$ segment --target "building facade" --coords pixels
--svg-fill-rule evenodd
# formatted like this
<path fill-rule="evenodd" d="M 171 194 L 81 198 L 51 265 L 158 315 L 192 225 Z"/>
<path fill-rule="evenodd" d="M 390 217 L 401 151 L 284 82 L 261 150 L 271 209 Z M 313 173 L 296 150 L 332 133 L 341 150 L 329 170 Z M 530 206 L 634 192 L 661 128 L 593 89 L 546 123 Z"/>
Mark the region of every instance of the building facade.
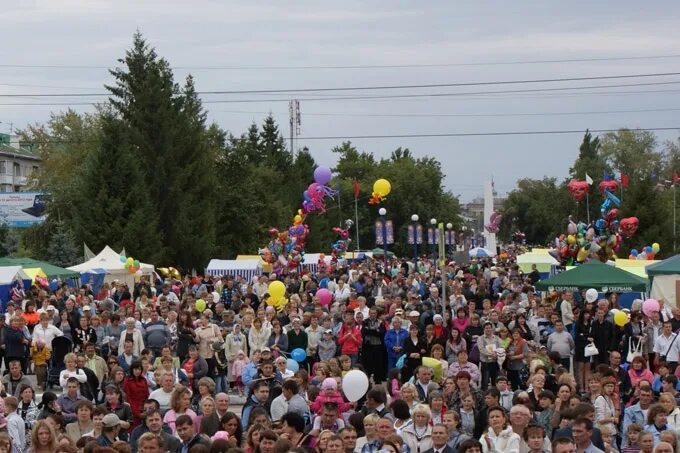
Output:
<path fill-rule="evenodd" d="M 39 155 L 28 146 L 20 144 L 18 136 L 12 136 L 5 134 L 0 134 L 0 192 L 24 192 L 30 190 L 30 178 L 33 173 L 38 170 L 41 162 Z"/>

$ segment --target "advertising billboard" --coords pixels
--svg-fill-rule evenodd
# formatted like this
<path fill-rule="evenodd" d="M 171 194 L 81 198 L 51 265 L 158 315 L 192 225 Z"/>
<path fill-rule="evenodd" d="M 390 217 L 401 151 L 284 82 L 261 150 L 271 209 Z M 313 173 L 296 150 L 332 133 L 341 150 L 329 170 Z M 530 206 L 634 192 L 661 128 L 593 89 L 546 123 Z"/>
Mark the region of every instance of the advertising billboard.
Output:
<path fill-rule="evenodd" d="M 42 223 L 45 219 L 45 194 L 36 192 L 0 192 L 0 223 L 6 224 L 10 227 L 15 228 L 25 228 L 38 223 Z"/>

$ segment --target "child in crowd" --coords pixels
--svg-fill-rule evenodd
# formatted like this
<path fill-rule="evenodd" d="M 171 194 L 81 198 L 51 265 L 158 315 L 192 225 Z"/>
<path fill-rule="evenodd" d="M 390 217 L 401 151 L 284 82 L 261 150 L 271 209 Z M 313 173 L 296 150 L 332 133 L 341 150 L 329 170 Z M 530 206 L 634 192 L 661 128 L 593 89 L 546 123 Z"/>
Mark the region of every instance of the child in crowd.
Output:
<path fill-rule="evenodd" d="M 38 341 L 33 343 L 31 347 L 31 359 L 33 363 L 37 381 L 37 387 L 44 389 L 47 375 L 47 364 L 51 355 L 51 351 L 46 346 L 44 340 L 40 339 Z"/>
<path fill-rule="evenodd" d="M 554 414 L 554 409 L 553 407 L 555 399 L 554 393 L 548 390 L 543 390 L 539 395 L 539 409 L 535 413 L 536 422 L 542 426 L 546 432 L 551 432 L 551 420 Z"/>
<path fill-rule="evenodd" d="M 631 423 L 633 424 L 628 425 L 626 432 L 626 441 L 624 446 L 622 444 L 621 453 L 636 453 L 640 452 L 640 437 L 642 433 L 643 429 L 642 425 L 635 423 Z"/>
<path fill-rule="evenodd" d="M 16 397 L 11 396 L 4 398 L 4 410 L 7 422 L 7 431 L 11 439 L 12 439 L 13 453 L 21 453 L 26 451 L 26 434 L 24 421 L 20 414 L 17 411 L 18 405 L 18 401 Z"/>
<path fill-rule="evenodd" d="M 504 376 L 499 376 L 496 381 L 496 388 L 500 391 L 500 396 L 499 403 L 505 410 L 509 412 L 513 405 L 513 398 L 514 394 L 509 388 L 509 384 L 508 379 Z"/>
<path fill-rule="evenodd" d="M 341 374 L 343 377 L 352 369 L 352 365 L 351 358 L 347 355 L 341 355 L 339 358 L 341 369 Z"/>
<path fill-rule="evenodd" d="M 388 383 L 389 385 L 388 390 L 392 399 L 400 399 L 401 379 L 401 370 L 397 368 L 392 368 L 388 373 Z"/>
<path fill-rule="evenodd" d="M 461 422 L 460 429 L 462 433 L 472 438 L 474 433 L 475 427 L 475 405 L 473 396 L 471 394 L 467 394 L 462 400 L 462 405 L 460 409 L 460 414 Z"/>
<path fill-rule="evenodd" d="M 336 380 L 333 378 L 326 378 L 321 385 L 321 392 L 310 406 L 310 408 L 314 414 L 320 415 L 325 403 L 335 403 L 341 413 L 346 412 L 350 408 L 349 403 L 345 402 L 342 395 L 337 389 L 338 385 Z"/>
<path fill-rule="evenodd" d="M 613 431 L 610 425 L 606 424 L 604 425 L 600 425 L 600 429 L 604 446 L 605 446 L 604 453 L 618 453 L 618 450 Z"/>
<path fill-rule="evenodd" d="M 523 434 L 523 438 L 527 445 L 529 453 L 543 453 L 543 445 L 546 431 L 542 425 L 531 424 L 524 428 Z"/>
<path fill-rule="evenodd" d="M 454 451 L 458 451 L 458 447 L 465 441 L 471 438 L 471 437 L 461 432 L 460 429 L 461 420 L 459 415 L 454 411 L 446 411 L 443 416 L 442 422 L 446 426 L 449 437 L 447 444 Z"/>
<path fill-rule="evenodd" d="M 244 396 L 244 385 L 242 379 L 242 375 L 245 368 L 249 361 L 242 349 L 237 352 L 237 357 L 233 364 L 233 375 L 236 376 L 236 386 L 239 392 L 239 395 Z"/>
<path fill-rule="evenodd" d="M 669 366 L 666 362 L 660 362 L 658 368 L 657 372 L 652 383 L 652 389 L 655 395 L 659 395 L 662 390 L 662 383 L 665 377 L 669 375 L 670 371 Z"/>
<path fill-rule="evenodd" d="M 325 361 L 329 360 L 335 356 L 337 345 L 333 336 L 333 331 L 329 329 L 324 331 L 322 337 L 318 343 L 318 353 L 320 361 Z"/>

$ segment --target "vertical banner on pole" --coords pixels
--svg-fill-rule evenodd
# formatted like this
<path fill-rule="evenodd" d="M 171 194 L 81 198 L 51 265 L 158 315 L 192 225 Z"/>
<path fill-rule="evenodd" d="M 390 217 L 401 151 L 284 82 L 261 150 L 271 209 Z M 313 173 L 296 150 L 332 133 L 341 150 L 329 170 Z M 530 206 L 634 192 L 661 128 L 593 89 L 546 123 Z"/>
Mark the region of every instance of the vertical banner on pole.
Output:
<path fill-rule="evenodd" d="M 376 220 L 375 225 L 376 245 L 384 245 L 383 232 L 383 226 L 381 221 L 377 221 Z"/>
<path fill-rule="evenodd" d="M 393 223 L 390 219 L 386 222 L 387 238 L 387 244 L 394 244 L 394 238 Z"/>
<path fill-rule="evenodd" d="M 423 243 L 423 229 L 422 225 L 419 224 L 417 227 L 416 238 L 417 236 L 417 241 L 418 245 L 424 244 Z"/>

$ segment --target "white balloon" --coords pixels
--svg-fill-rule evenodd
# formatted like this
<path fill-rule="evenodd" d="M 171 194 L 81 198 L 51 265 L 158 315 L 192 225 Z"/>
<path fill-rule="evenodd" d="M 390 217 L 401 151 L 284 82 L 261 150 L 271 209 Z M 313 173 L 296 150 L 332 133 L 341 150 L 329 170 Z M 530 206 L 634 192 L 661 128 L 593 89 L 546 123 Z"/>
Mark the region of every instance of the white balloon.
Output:
<path fill-rule="evenodd" d="M 351 370 L 342 378 L 342 389 L 349 402 L 355 402 L 362 398 L 367 392 L 369 385 L 369 380 L 365 373 L 359 370 Z"/>
<path fill-rule="evenodd" d="M 599 295 L 597 290 L 593 288 L 591 288 L 587 290 L 585 295 L 586 301 L 592 303 L 596 301 Z"/>

